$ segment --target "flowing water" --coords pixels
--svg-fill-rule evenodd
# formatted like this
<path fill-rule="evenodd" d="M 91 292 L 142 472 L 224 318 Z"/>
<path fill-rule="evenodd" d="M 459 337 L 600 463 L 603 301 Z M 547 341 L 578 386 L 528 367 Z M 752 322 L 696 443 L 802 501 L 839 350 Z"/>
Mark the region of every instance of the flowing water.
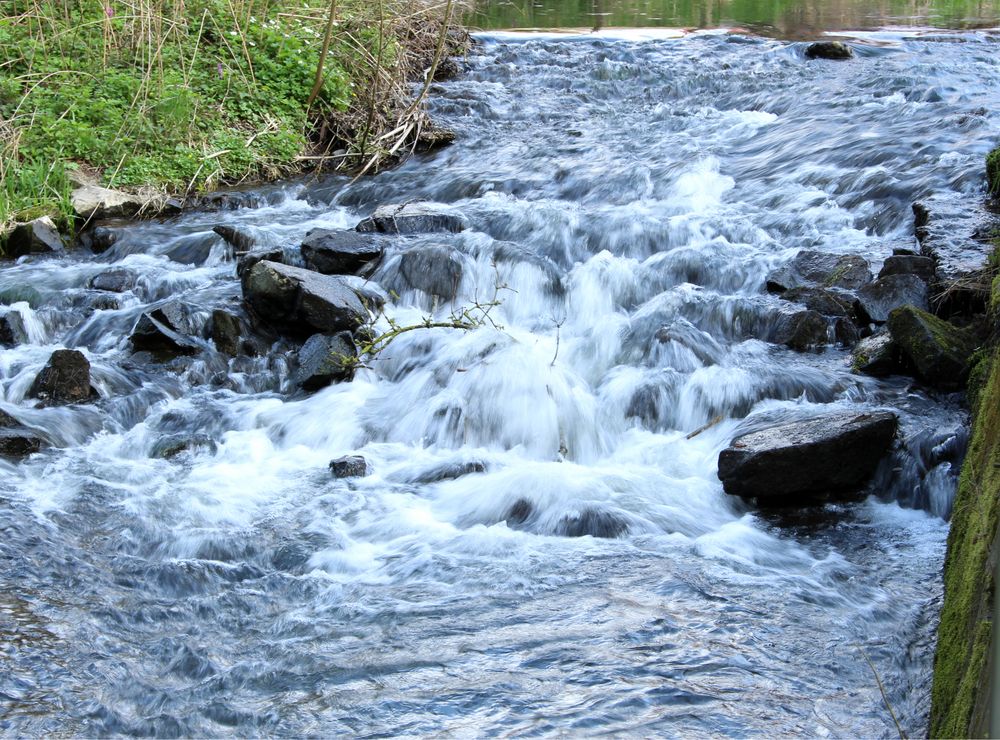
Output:
<path fill-rule="evenodd" d="M 27 260 L 0 269 L 0 292 L 25 321 L 30 342 L 0 354 L 0 408 L 45 435 L 53 446 L 19 464 L 0 462 L 1 633 L 0 730 L 8 735 L 185 735 L 590 734 L 896 736 L 868 658 L 906 732 L 925 733 L 946 524 L 967 421 L 957 398 L 928 395 L 901 378 L 878 380 L 851 373 L 846 349 L 799 353 L 762 340 L 784 303 L 763 290 L 764 275 L 803 248 L 864 255 L 876 270 L 895 246 L 913 246 L 911 202 L 938 192 L 981 198 L 983 156 L 1000 133 L 1000 37 L 968 32 L 881 32 L 856 36 L 857 58 L 846 63 L 808 62 L 800 44 L 722 32 L 675 35 L 650 32 L 568 37 L 484 35 L 459 78 L 433 88 L 432 113 L 459 134 L 455 146 L 365 180 L 292 183 L 257 193 L 252 207 L 117 226 L 121 238 L 109 252 Z M 381 202 L 436 201 L 465 215 L 471 228 L 461 233 L 396 238 L 373 279 L 393 294 L 386 313 L 402 326 L 497 298 L 490 321 L 474 331 L 434 329 L 404 333 L 351 382 L 304 396 L 289 380 L 292 346 L 279 342 L 266 357 L 229 359 L 211 349 L 165 365 L 131 353 L 126 336 L 143 310 L 176 298 L 192 306 L 195 325 L 240 296 L 235 267 L 211 226 L 237 224 L 293 257 L 311 227 L 352 227 Z M 716 475 L 716 455 L 739 431 L 824 410 L 884 408 L 901 413 L 903 440 L 862 499 L 783 518 L 761 514 L 723 493 Z M 79 347 L 91 360 L 98 401 L 39 410 L 24 394 L 53 349 Z M 444 245 L 463 266 L 455 300 L 443 303 L 407 286 L 398 255 L 421 245 Z M 138 285 L 115 301 L 85 286 L 112 263 L 138 271 Z M 366 456 L 372 475 L 333 480 L 327 461 L 350 452 Z M 178 434 L 201 442 L 166 460 L 152 453 Z M 470 462 L 485 472 L 448 477 Z"/>

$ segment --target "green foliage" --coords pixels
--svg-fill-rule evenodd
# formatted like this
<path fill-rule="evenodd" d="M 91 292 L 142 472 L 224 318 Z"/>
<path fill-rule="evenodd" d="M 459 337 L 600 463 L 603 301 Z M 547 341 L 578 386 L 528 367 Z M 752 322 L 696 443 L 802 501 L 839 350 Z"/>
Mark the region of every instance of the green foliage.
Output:
<path fill-rule="evenodd" d="M 329 0 L 148 0 L 140 5 L 123 0 L 3 0 L 0 9 L 0 227 L 34 209 L 70 216 L 66 170 L 80 163 L 100 173 L 106 186 L 152 185 L 175 191 L 275 176 L 291 170 L 308 145 L 310 126 L 346 108 L 352 97 L 352 72 L 367 53 L 364 34 L 334 43 L 325 64 L 321 91 L 307 112 L 306 105 L 314 82 Z"/>

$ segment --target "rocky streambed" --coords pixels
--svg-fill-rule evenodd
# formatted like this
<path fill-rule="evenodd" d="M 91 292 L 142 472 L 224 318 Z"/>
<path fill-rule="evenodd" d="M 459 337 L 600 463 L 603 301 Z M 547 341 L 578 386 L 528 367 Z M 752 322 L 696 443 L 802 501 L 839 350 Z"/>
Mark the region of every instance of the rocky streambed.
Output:
<path fill-rule="evenodd" d="M 166 220 L 99 223 L 76 248 L 32 248 L 0 270 L 2 500 L 5 658 L 3 726 L 11 732 L 166 735 L 592 731 L 884 735 L 896 733 L 867 660 L 876 666 L 892 706 L 911 735 L 925 730 L 947 519 L 967 436 L 961 389 L 983 332 L 981 267 L 993 222 L 982 206 L 981 158 L 995 140 L 999 78 L 990 34 L 885 33 L 852 39 L 847 59 L 819 58 L 808 46 L 728 33 L 662 38 L 484 36 L 459 79 L 434 87 L 434 117 L 458 133 L 455 145 L 369 179 L 295 183 L 228 195 Z"/>

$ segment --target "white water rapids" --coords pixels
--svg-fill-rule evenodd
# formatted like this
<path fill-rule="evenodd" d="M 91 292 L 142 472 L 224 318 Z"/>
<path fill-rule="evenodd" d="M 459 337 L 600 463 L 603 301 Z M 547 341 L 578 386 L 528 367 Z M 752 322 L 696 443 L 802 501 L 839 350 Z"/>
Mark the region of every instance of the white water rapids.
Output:
<path fill-rule="evenodd" d="M 360 182 L 293 183 L 259 192 L 253 207 L 116 226 L 121 238 L 106 254 L 29 259 L 0 268 L 0 296 L 25 319 L 29 341 L 0 354 L 0 408 L 46 436 L 52 447 L 20 463 L 0 462 L 0 656 L 0 733 L 12 735 L 568 735 L 896 736 L 866 656 L 876 665 L 896 714 L 910 735 L 925 733 L 941 566 L 965 418 L 955 398 L 929 396 L 902 377 L 879 380 L 853 374 L 846 349 L 799 353 L 761 339 L 784 302 L 764 291 L 765 274 L 804 248 L 863 255 L 876 271 L 895 246 L 913 246 L 911 202 L 938 192 L 980 197 L 983 157 L 1000 133 L 1000 66 L 996 35 L 898 32 L 865 35 L 850 62 L 807 61 L 801 45 L 722 32 L 669 38 L 483 36 L 458 79 L 433 87 L 432 115 L 459 134 L 456 145 Z M 266 357 L 229 359 L 211 349 L 171 365 L 133 356 L 126 337 L 142 312 L 169 299 L 189 303 L 200 320 L 241 295 L 234 264 L 210 228 L 221 222 L 246 228 L 293 258 L 310 228 L 351 228 L 381 203 L 438 202 L 469 219 L 466 232 L 397 238 L 373 280 L 396 292 L 386 311 L 401 326 L 497 297 L 491 321 L 472 331 L 437 329 L 404 333 L 352 381 L 305 396 L 289 381 L 290 347 L 279 343 Z M 738 432 L 823 409 L 878 407 L 900 412 L 903 444 L 877 475 L 867 499 L 786 518 L 762 515 L 724 493 L 715 472 L 718 453 Z M 99 401 L 38 410 L 24 394 L 54 348 L 77 347 L 89 357 Z M 421 245 L 445 246 L 463 266 L 454 302 L 440 302 L 404 283 L 398 255 Z M 138 272 L 138 286 L 112 303 L 86 285 L 111 264 Z M 373 474 L 348 481 L 331 478 L 329 460 L 347 454 L 364 455 Z M 160 439 L 180 433 L 206 441 L 168 460 L 151 456 Z M 452 479 L 448 471 L 471 462 L 486 469 Z"/>

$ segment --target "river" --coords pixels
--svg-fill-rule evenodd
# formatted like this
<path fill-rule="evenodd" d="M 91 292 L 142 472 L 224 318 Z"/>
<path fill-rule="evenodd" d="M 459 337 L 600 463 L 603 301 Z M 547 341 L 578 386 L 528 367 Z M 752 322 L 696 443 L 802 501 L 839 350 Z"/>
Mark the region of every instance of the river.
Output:
<path fill-rule="evenodd" d="M 757 338 L 783 302 L 763 290 L 766 273 L 805 248 L 865 256 L 875 272 L 894 247 L 913 246 L 912 202 L 937 193 L 982 198 L 982 159 L 1000 134 L 1000 37 L 986 30 L 854 32 L 855 59 L 842 63 L 805 59 L 803 44 L 749 33 L 644 31 L 571 34 L 482 33 L 459 78 L 432 88 L 432 115 L 459 135 L 453 146 L 369 178 L 286 183 L 256 192 L 252 207 L 116 225 L 119 239 L 107 253 L 29 259 L 0 268 L 0 293 L 24 319 L 30 341 L 1 354 L 0 408 L 44 434 L 53 446 L 20 463 L 0 460 L 0 732 L 6 735 L 304 736 L 445 735 L 897 736 L 869 659 L 902 726 L 911 737 L 925 733 L 948 512 L 967 420 L 958 397 L 927 393 L 905 378 L 876 379 L 852 373 L 847 349 L 799 352 Z M 200 322 L 241 295 L 233 261 L 212 226 L 235 224 L 295 259 L 299 242 L 311 227 L 351 228 L 381 203 L 425 200 L 447 204 L 470 223 L 463 233 L 395 238 L 373 280 L 394 291 L 386 313 L 402 326 L 497 296 L 492 321 L 472 331 L 434 329 L 404 333 L 350 382 L 305 395 L 290 382 L 290 347 L 280 343 L 264 357 L 228 359 L 210 348 L 165 365 L 131 352 L 127 336 L 143 310 L 182 299 Z M 740 429 L 823 410 L 885 408 L 900 412 L 903 442 L 862 499 L 789 516 L 763 514 L 724 493 L 715 472 L 718 453 Z M 52 350 L 75 346 L 89 356 L 99 400 L 83 405 L 37 409 L 25 393 Z M 400 278 L 398 254 L 423 245 L 447 246 L 463 271 L 453 303 L 435 301 Z M 138 272 L 136 288 L 111 299 L 86 285 L 113 264 Z M 345 453 L 365 455 L 373 472 L 365 478 L 333 479 L 326 464 Z M 181 434 L 199 442 L 174 457 L 156 457 L 157 446 Z M 485 471 L 443 480 L 441 471 L 472 462 Z"/>

